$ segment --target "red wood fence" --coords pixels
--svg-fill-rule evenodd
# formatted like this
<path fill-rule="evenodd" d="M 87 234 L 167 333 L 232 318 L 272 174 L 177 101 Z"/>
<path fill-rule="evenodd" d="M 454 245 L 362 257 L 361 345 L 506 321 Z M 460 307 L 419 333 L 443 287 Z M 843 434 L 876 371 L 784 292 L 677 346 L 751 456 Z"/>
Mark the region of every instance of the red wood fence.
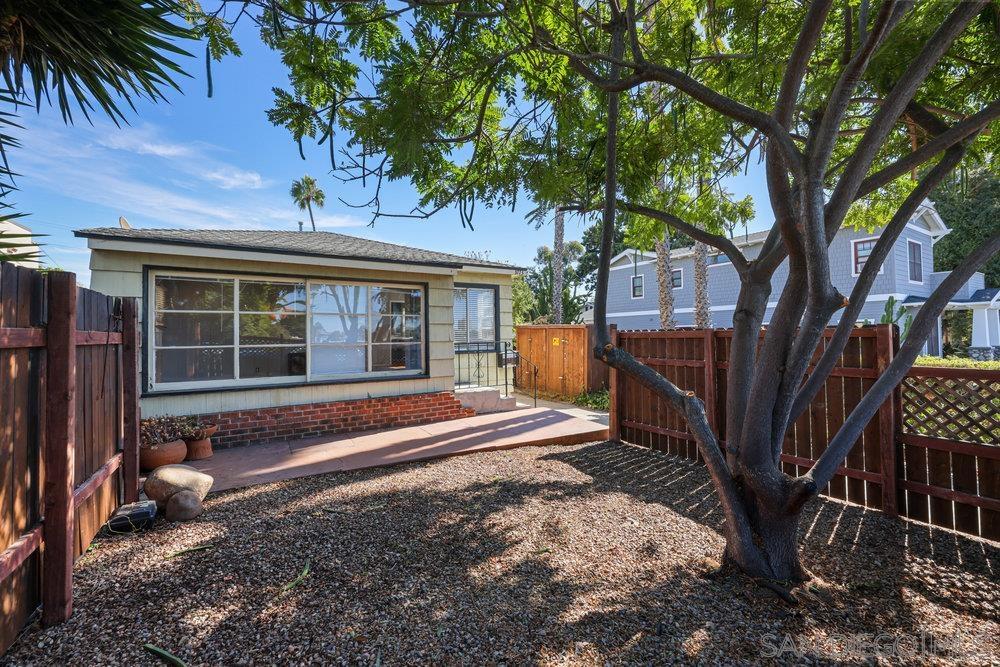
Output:
<path fill-rule="evenodd" d="M 910 371 L 904 382 L 865 427 L 861 436 L 824 492 L 827 496 L 994 540 L 1000 538 L 1000 371 L 917 367 Z M 841 358 L 815 400 L 787 432 L 781 456 L 783 467 L 788 474 L 804 473 L 822 453 L 832 437 L 892 359 L 899 345 L 893 325 L 879 325 L 855 329 Z M 706 404 L 709 421 L 725 439 L 726 378 L 732 330 L 675 330 L 671 331 L 614 331 L 613 336 L 618 345 L 684 389 L 694 391 Z M 696 443 L 680 417 L 647 388 L 611 369 L 611 437 L 698 461 Z M 828 330 L 816 359 L 833 332 Z"/>
<path fill-rule="evenodd" d="M 138 499 L 138 404 L 136 376 L 137 312 L 134 299 L 118 299 L 76 286 L 74 274 L 58 272 L 46 274 L 5 263 L 0 265 L 0 548 L 0 654 L 9 646 L 32 613 L 41 605 L 44 624 L 64 621 L 72 611 L 72 567 L 74 558 L 84 552 L 102 524 L 120 503 Z"/>

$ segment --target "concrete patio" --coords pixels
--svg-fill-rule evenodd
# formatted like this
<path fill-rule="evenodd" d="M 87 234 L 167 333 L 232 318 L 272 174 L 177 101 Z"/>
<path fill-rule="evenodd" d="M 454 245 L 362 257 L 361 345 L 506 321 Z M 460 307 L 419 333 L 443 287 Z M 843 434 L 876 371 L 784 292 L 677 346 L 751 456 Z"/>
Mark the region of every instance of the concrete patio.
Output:
<path fill-rule="evenodd" d="M 548 408 L 527 408 L 411 427 L 318 437 L 219 450 L 211 458 L 189 464 L 215 477 L 212 492 L 325 473 L 352 470 L 480 452 L 535 445 L 568 445 L 607 440 L 608 426 Z"/>

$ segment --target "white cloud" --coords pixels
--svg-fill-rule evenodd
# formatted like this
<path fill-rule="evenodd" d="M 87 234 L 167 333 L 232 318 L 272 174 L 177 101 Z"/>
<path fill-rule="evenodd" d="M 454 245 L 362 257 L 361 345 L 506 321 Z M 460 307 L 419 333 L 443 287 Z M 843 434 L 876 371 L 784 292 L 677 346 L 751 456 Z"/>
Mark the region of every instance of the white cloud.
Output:
<path fill-rule="evenodd" d="M 146 126 L 115 140 L 108 139 L 107 128 L 96 128 L 102 139 L 80 142 L 80 127 L 69 128 L 56 124 L 40 124 L 31 128 L 17 157 L 19 170 L 26 182 L 64 197 L 107 208 L 112 212 L 107 224 L 115 225 L 118 215 L 126 215 L 134 226 L 247 229 L 297 229 L 297 220 L 308 222 L 308 213 L 298 211 L 286 193 L 269 191 L 266 180 L 259 173 L 211 160 L 202 145 L 187 147 L 155 141 L 155 130 Z M 366 222 L 351 215 L 316 211 L 318 228 L 362 227 Z M 85 146 L 86 150 L 56 152 L 50 149 L 61 146 Z M 56 225 L 68 229 L 79 225 L 66 221 Z"/>
<path fill-rule="evenodd" d="M 193 151 L 190 146 L 169 143 L 155 140 L 152 131 L 147 128 L 142 129 L 126 128 L 117 128 L 113 131 L 98 138 L 97 143 L 108 148 L 130 152 L 142 155 L 151 155 L 163 158 L 191 157 Z"/>
<path fill-rule="evenodd" d="M 248 171 L 229 166 L 224 166 L 200 174 L 204 179 L 216 183 L 221 189 L 259 189 L 264 187 L 264 180 L 259 173 L 252 171 Z"/>

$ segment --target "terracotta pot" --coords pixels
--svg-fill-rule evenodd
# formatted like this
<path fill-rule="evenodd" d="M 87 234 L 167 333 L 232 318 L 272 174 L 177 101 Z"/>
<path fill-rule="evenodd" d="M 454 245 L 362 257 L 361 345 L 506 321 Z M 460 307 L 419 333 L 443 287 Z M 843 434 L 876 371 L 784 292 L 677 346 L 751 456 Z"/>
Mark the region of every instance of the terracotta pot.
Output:
<path fill-rule="evenodd" d="M 197 460 L 209 458 L 213 455 L 213 451 L 210 438 L 206 437 L 201 439 L 191 440 L 186 440 L 186 456 L 187 460 Z"/>
<path fill-rule="evenodd" d="M 160 466 L 164 465 L 182 463 L 187 453 L 187 446 L 183 440 L 178 439 L 167 443 L 161 443 L 147 447 L 140 447 L 139 456 L 141 469 L 145 471 L 150 471 Z"/>

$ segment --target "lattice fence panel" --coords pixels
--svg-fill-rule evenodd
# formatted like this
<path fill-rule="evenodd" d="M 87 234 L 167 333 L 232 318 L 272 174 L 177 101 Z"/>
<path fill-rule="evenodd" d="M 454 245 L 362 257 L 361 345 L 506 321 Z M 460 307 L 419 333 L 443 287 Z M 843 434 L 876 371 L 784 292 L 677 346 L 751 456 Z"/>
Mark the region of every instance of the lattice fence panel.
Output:
<path fill-rule="evenodd" d="M 909 432 L 927 436 L 985 444 L 1000 444 L 1000 380 L 944 377 L 907 376 L 902 383 L 902 405 L 904 429 Z"/>

